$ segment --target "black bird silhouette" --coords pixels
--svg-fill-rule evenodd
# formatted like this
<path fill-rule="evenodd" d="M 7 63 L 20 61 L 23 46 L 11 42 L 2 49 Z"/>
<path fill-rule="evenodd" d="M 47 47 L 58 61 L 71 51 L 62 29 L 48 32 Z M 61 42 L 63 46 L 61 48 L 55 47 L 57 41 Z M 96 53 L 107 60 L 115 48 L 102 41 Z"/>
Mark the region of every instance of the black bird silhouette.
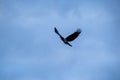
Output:
<path fill-rule="evenodd" d="M 68 42 L 72 41 L 77 38 L 80 33 L 81 33 L 81 29 L 77 29 L 74 33 L 65 38 L 62 36 L 61 36 L 56 27 L 54 29 L 56 34 L 58 34 L 62 41 L 66 44 L 72 47 L 72 45 Z"/>

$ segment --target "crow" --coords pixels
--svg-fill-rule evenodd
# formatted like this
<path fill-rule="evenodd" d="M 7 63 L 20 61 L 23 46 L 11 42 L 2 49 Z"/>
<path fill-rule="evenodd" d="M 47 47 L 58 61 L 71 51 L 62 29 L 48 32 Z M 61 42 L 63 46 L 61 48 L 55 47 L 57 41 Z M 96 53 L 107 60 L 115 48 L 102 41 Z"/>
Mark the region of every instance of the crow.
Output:
<path fill-rule="evenodd" d="M 58 34 L 62 41 L 66 44 L 72 47 L 72 45 L 68 42 L 70 42 L 77 38 L 80 33 L 81 33 L 81 29 L 78 29 L 73 33 L 67 37 L 65 38 L 59 33 L 56 27 L 54 27 L 54 30 L 56 34 Z"/>

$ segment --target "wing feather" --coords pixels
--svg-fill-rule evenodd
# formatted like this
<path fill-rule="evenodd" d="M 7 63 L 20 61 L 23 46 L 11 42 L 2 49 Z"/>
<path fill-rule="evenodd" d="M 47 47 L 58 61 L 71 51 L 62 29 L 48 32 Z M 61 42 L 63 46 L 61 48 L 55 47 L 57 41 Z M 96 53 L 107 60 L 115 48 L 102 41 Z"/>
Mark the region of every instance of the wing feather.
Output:
<path fill-rule="evenodd" d="M 78 37 L 78 36 L 81 32 L 80 28 L 79 30 L 78 28 L 74 33 L 65 38 L 67 41 L 72 41 Z"/>

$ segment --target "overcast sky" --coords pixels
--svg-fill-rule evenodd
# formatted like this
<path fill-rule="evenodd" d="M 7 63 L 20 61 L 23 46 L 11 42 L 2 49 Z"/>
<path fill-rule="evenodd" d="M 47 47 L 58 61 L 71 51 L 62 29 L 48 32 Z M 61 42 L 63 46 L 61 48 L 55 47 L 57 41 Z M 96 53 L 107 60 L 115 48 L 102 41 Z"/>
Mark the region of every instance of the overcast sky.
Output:
<path fill-rule="evenodd" d="M 120 0 L 0 0 L 0 80 L 120 80 Z M 70 43 L 74 46 L 70 48 L 67 44 L 66 46 L 54 32 L 54 27 L 57 27 L 60 33 L 65 37 L 74 32 L 78 27 L 83 31 L 76 40 Z"/>

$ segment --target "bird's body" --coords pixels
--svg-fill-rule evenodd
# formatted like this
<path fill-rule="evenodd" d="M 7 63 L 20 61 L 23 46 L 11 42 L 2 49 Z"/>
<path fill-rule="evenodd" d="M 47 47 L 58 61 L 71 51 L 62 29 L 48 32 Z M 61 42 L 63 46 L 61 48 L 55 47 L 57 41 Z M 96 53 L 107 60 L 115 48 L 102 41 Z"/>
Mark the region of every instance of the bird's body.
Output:
<path fill-rule="evenodd" d="M 62 41 L 66 44 L 72 47 L 72 45 L 68 42 L 72 41 L 78 37 L 78 36 L 81 32 L 80 28 L 79 30 L 78 28 L 77 31 L 76 31 L 72 34 L 65 38 L 61 35 L 60 34 L 56 28 L 56 26 L 54 29 L 56 34 L 58 34 Z"/>

